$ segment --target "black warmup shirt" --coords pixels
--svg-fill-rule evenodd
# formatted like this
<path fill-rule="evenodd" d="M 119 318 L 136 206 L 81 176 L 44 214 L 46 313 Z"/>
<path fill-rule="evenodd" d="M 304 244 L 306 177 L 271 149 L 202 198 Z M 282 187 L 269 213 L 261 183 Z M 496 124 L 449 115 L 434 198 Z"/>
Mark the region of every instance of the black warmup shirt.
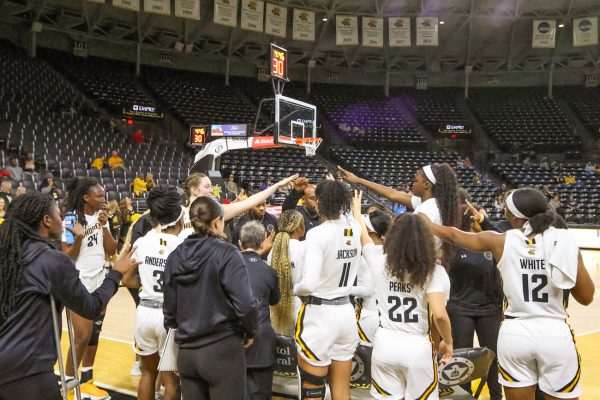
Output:
<path fill-rule="evenodd" d="M 296 190 L 291 190 L 289 194 L 282 205 L 282 212 L 289 210 L 294 209 L 298 211 L 303 215 L 305 227 L 305 235 L 299 240 L 305 240 L 306 232 L 307 232 L 314 227 L 320 225 L 320 218 L 318 214 L 310 214 L 304 206 L 297 206 L 298 201 L 302 198 L 304 193 Z"/>
<path fill-rule="evenodd" d="M 280 296 L 278 278 L 275 270 L 265 263 L 256 252 L 244 251 L 242 254 L 247 268 L 253 295 L 254 295 L 258 303 L 258 326 L 256 334 L 254 338 L 254 342 L 246 351 L 246 365 L 250 368 L 264 368 L 269 367 L 275 363 L 276 341 L 276 337 L 271 323 L 269 306 L 277 304 L 280 300 Z"/>
<path fill-rule="evenodd" d="M 500 274 L 490 252 L 483 253 L 476 253 L 460 248 L 456 248 L 454 258 L 449 273 L 451 284 L 450 298 L 446 309 L 470 315 L 487 315 L 491 312 L 495 312 L 502 307 L 503 295 Z"/>

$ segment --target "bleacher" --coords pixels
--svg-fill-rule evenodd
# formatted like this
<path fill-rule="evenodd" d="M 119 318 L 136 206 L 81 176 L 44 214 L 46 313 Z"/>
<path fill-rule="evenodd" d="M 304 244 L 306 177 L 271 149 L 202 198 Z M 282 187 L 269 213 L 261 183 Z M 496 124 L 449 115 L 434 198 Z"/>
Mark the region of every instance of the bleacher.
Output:
<path fill-rule="evenodd" d="M 600 90 L 597 88 L 587 88 L 567 86 L 568 87 L 561 87 L 558 91 L 561 97 L 565 99 L 571 108 L 581 121 L 586 128 L 592 133 L 598 135 L 600 132 Z"/>
<path fill-rule="evenodd" d="M 457 166 L 456 162 L 459 157 L 457 153 L 442 153 L 422 151 L 404 151 L 377 149 L 332 149 L 333 156 L 339 163 L 367 179 L 384 185 L 398 189 L 405 187 L 411 187 L 415 173 L 421 166 L 433 163 L 449 163 L 456 172 L 459 185 L 467 190 L 472 197 L 473 202 L 482 207 L 491 208 L 494 196 L 498 193 L 498 187 L 493 183 L 473 183 L 473 177 L 477 171 L 474 167 L 466 168 Z"/>
<path fill-rule="evenodd" d="M 582 141 L 555 100 L 546 97 L 543 90 L 539 88 L 496 88 L 472 90 L 468 102 L 483 127 L 489 135 L 504 152 L 528 150 L 538 152 L 576 152 L 582 150 Z"/>

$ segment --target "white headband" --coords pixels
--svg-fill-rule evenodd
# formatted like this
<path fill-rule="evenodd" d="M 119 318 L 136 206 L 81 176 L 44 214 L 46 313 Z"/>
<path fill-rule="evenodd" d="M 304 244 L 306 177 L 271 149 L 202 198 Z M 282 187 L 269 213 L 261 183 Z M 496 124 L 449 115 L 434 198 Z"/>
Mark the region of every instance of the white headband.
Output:
<path fill-rule="evenodd" d="M 368 231 L 372 232 L 376 232 L 371 222 L 368 214 L 363 214 L 362 218 L 365 225 Z"/>
<path fill-rule="evenodd" d="M 436 180 L 434 173 L 433 173 L 431 165 L 427 165 L 423 167 L 423 170 L 426 176 L 434 186 L 437 183 Z"/>
<path fill-rule="evenodd" d="M 178 218 L 174 221 L 167 224 L 161 224 L 160 229 L 164 230 L 164 229 L 175 226 L 178 222 L 183 217 L 184 213 L 185 212 L 183 208 L 181 208 L 181 212 Z"/>
<path fill-rule="evenodd" d="M 515 205 L 513 201 L 513 196 L 515 192 L 516 191 L 512 191 L 508 196 L 506 200 L 506 205 L 507 207 L 515 217 L 525 219 L 530 219 L 527 217 L 518 210 Z"/>

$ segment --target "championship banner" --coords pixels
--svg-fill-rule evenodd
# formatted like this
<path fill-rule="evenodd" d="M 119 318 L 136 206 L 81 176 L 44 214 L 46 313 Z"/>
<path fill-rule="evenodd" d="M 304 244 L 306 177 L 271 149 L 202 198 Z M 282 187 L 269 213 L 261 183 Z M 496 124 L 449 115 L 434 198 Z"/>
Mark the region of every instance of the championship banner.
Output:
<path fill-rule="evenodd" d="M 271 3 L 267 3 L 266 6 L 265 33 L 271 35 L 284 38 L 286 37 L 287 13 L 287 8 L 276 5 Z"/>
<path fill-rule="evenodd" d="M 411 23 L 409 17 L 391 17 L 388 19 L 389 43 L 389 47 L 411 47 Z"/>
<path fill-rule="evenodd" d="M 370 47 L 383 48 L 383 27 L 384 23 L 382 18 L 362 17 L 362 45 L 365 47 Z"/>
<path fill-rule="evenodd" d="M 351 45 L 358 45 L 358 18 L 354 16 L 336 15 L 336 46 Z"/>
<path fill-rule="evenodd" d="M 105 0 L 87 0 L 88 2 L 100 4 L 105 4 Z"/>
<path fill-rule="evenodd" d="M 577 47 L 582 46 L 598 45 L 598 17 L 585 17 L 583 18 L 573 18 L 573 46 Z"/>
<path fill-rule="evenodd" d="M 438 17 L 416 17 L 416 46 L 438 46 Z"/>
<path fill-rule="evenodd" d="M 293 14 L 293 40 L 314 41 L 315 39 L 315 13 L 311 11 L 299 9 L 294 9 Z"/>
<path fill-rule="evenodd" d="M 264 2 L 256 0 L 242 0 L 241 17 L 241 28 L 252 31 L 262 32 L 264 23 Z"/>
<path fill-rule="evenodd" d="M 139 0 L 113 0 L 112 3 L 114 7 L 116 7 L 126 9 L 133 11 L 140 11 L 140 7 Z"/>
<path fill-rule="evenodd" d="M 196 20 L 200 20 L 200 0 L 175 0 L 175 16 L 178 17 L 192 19 Z"/>
<path fill-rule="evenodd" d="M 533 20 L 532 48 L 555 48 L 556 30 L 556 20 Z"/>
<path fill-rule="evenodd" d="M 214 16 L 213 23 L 233 27 L 237 27 L 237 10 L 238 0 L 215 0 L 214 7 Z"/>
<path fill-rule="evenodd" d="M 171 15 L 171 7 L 170 0 L 144 0 L 144 12 L 165 15 Z"/>

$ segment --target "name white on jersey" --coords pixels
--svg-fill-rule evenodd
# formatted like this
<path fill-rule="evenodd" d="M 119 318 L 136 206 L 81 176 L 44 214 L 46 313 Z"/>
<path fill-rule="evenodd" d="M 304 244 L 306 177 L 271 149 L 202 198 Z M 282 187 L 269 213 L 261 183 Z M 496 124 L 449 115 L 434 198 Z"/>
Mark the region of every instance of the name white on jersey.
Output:
<path fill-rule="evenodd" d="M 140 294 L 140 298 L 156 301 L 163 301 L 163 287 L 164 270 L 168 256 L 183 240 L 177 236 L 172 234 L 166 234 L 152 230 L 136 241 L 135 245 L 137 248 L 134 254 L 135 260 L 143 262 L 138 266 L 138 270 L 142 287 Z"/>
<path fill-rule="evenodd" d="M 536 235 L 531 241 L 520 230 L 514 229 L 506 232 L 503 255 L 497 266 L 501 274 L 505 301 L 504 315 L 519 318 L 545 317 L 550 318 L 565 319 L 569 316 L 566 311 L 566 302 L 568 298 L 568 292 L 556 287 L 551 283 L 547 273 L 547 265 L 544 255 L 543 235 Z"/>
<path fill-rule="evenodd" d="M 445 297 L 449 297 L 450 281 L 445 269 L 441 265 L 436 265 L 435 269 L 423 287 L 416 287 L 405 277 L 404 281 L 400 281 L 394 277 L 389 276 L 386 270 L 386 255 L 373 244 L 369 244 L 363 248 L 363 254 L 371 271 L 375 285 L 375 290 L 380 318 L 380 326 L 386 329 L 414 334 L 428 334 L 430 329 L 430 319 L 427 294 L 432 293 L 444 293 Z"/>
<path fill-rule="evenodd" d="M 77 270 L 80 270 L 80 276 L 87 277 L 93 277 L 102 271 L 105 266 L 106 261 L 103 243 L 103 227 L 109 227 L 108 223 L 102 226 L 98 220 L 99 212 L 92 215 L 85 215 L 86 221 L 86 227 L 84 227 L 84 236 L 77 259 L 75 262 Z M 64 231 L 62 237 L 62 241 L 66 243 L 66 231 Z"/>

